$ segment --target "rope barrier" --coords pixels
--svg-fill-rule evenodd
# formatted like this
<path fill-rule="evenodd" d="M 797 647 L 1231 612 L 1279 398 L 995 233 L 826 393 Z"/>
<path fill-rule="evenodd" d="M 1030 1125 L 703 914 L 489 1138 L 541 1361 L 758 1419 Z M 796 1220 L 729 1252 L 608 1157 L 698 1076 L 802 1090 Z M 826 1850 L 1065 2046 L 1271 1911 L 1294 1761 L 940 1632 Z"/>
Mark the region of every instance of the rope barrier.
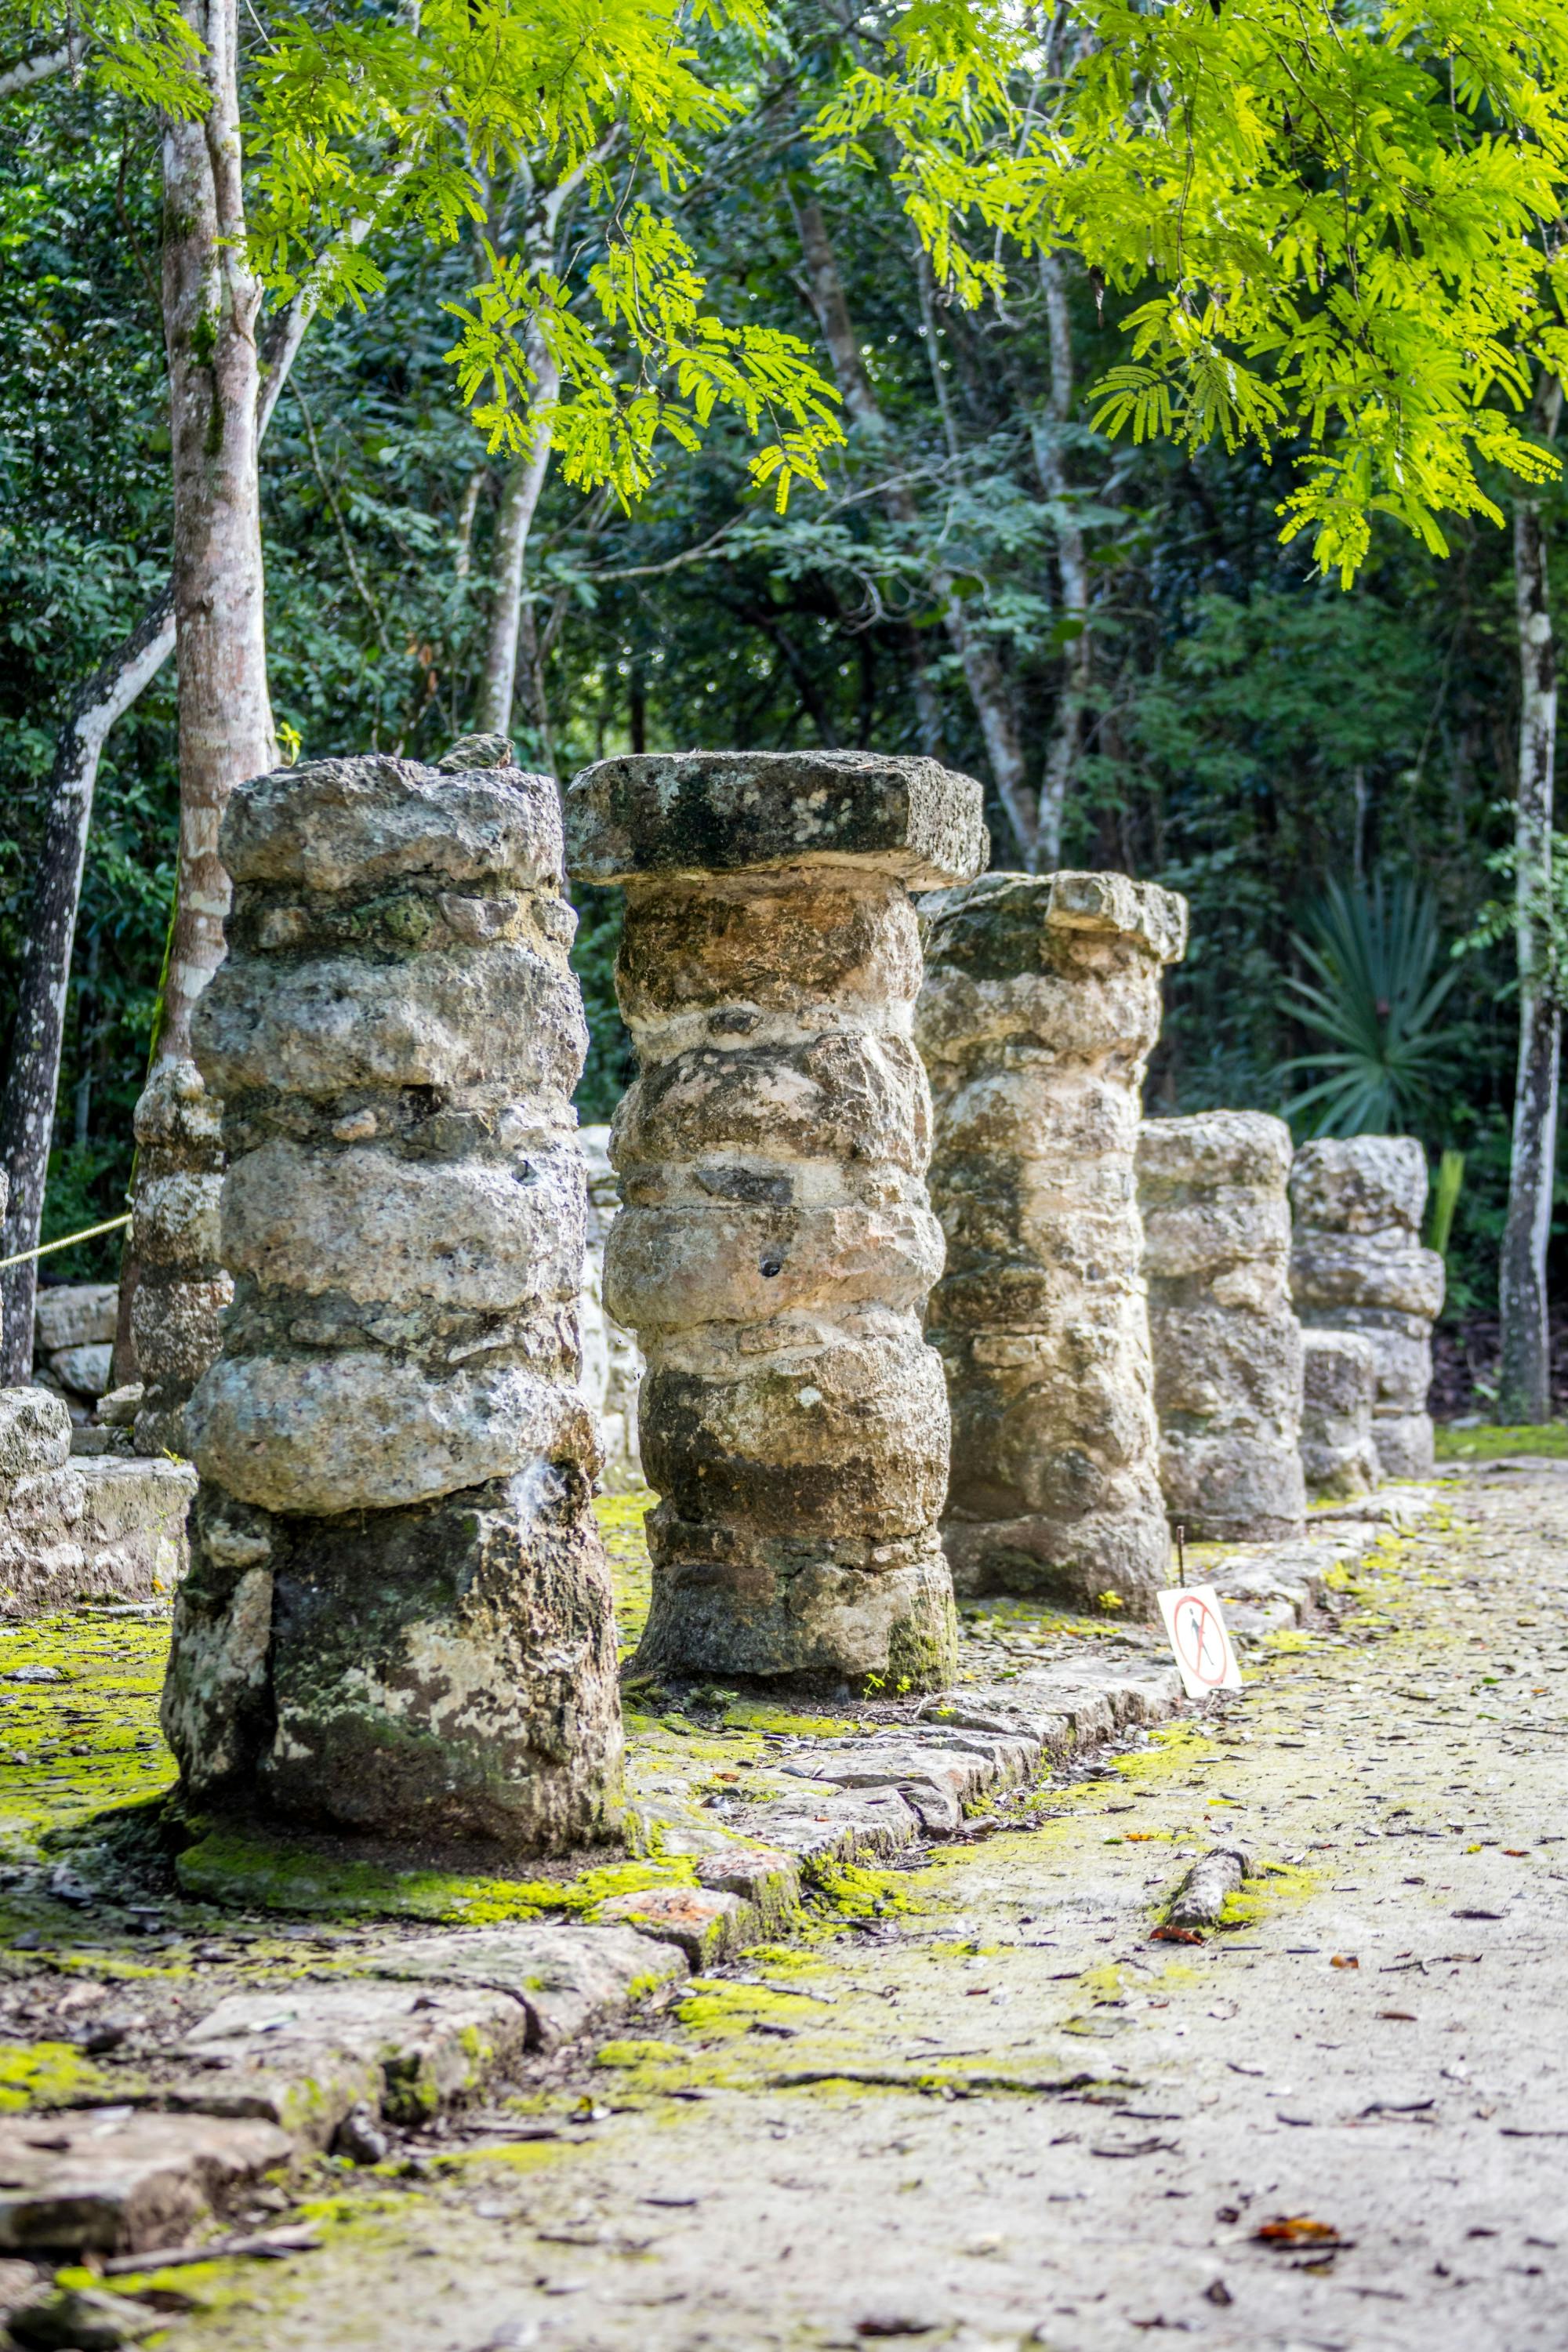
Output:
<path fill-rule="evenodd" d="M 75 1244 L 120 1229 L 132 1222 L 132 1212 L 127 1213 L 67 1237 L 48 1243 L 0 1260 L 0 1270 L 4 1270 L 33 1259 L 68 1248 Z"/>

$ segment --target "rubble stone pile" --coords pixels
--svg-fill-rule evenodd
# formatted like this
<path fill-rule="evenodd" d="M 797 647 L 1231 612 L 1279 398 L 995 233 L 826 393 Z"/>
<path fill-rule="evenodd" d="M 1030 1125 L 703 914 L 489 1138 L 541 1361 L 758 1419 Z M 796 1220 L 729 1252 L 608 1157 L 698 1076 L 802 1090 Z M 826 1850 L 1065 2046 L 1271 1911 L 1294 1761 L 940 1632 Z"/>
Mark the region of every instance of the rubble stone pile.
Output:
<path fill-rule="evenodd" d="M 1294 1300 L 1304 1322 L 1323 1328 L 1361 1332 L 1373 1345 L 1376 1372 L 1373 1434 L 1382 1476 L 1427 1477 L 1434 1467 L 1433 1425 L 1426 1409 L 1432 1370 L 1431 1331 L 1444 1298 L 1445 1270 L 1441 1256 L 1419 1244 L 1428 1180 L 1424 1151 L 1413 1138 L 1365 1135 L 1310 1141 L 1296 1156 L 1290 1188 L 1294 1223 L 1291 1279 Z"/>
<path fill-rule="evenodd" d="M 1373 1435 L 1373 1409 L 1377 1381 L 1376 1359 L 1372 1342 L 1361 1333 L 1308 1328 L 1302 1332 L 1304 1370 L 1300 1459 L 1309 1493 L 1314 1500 L 1352 1500 L 1371 1493 L 1378 1482 L 1379 1467 Z"/>
<path fill-rule="evenodd" d="M 621 1745 L 611 1592 L 590 1506 L 597 1443 L 576 1379 L 585 1189 L 570 1102 L 586 1049 L 580 995 L 566 958 L 575 919 L 564 898 L 554 783 L 459 746 L 437 771 L 389 758 L 330 761 L 279 772 L 239 789 L 224 818 L 221 849 L 237 887 L 226 958 L 197 1008 L 195 1042 L 203 1080 L 225 1106 L 221 1254 L 237 1284 L 221 1349 L 185 1408 L 201 1486 L 193 1517 L 193 1568 L 179 1597 L 163 1719 L 192 1796 L 352 1829 L 495 1839 L 522 1850 L 554 1850 L 605 1835 L 616 1819 Z"/>
<path fill-rule="evenodd" d="M 1160 1475 L 1168 1516 L 1194 1541 L 1279 1541 L 1302 1533 L 1306 1501 L 1300 1451 L 1303 1343 L 1289 1296 L 1290 1220 L 1287 1185 L 1293 1153 L 1284 1120 L 1256 1111 L 1217 1111 L 1144 1122 L 1138 1142 L 1138 1171 L 1161 1454 Z"/>
<path fill-rule="evenodd" d="M 1169 1540 L 1161 1490 L 1134 1164 L 1143 1072 L 1160 1026 L 1162 971 L 1185 949 L 1186 903 L 1173 894 L 1116 874 L 992 875 L 924 902 L 927 971 L 916 1024 L 936 1106 L 931 1191 L 948 1241 L 946 1271 L 932 1295 L 927 1329 L 945 1365 L 952 1412 L 954 1468 L 942 1531 L 959 1591 L 1037 1593 L 1090 1606 L 1107 1596 L 1146 1612 L 1164 1575 Z"/>
<path fill-rule="evenodd" d="M 573 874 L 627 892 L 616 985 L 641 1071 L 616 1116 L 612 1149 L 626 1203 L 609 1235 L 605 1303 L 640 1339 L 648 1364 L 641 1396 L 642 1462 L 662 1501 L 648 1520 L 655 1584 L 639 1664 L 689 1674 L 884 1679 L 896 1689 L 939 1685 L 953 1667 L 955 1621 L 937 1526 L 948 1471 L 948 1412 L 940 1360 L 921 1338 L 921 1318 L 943 1248 L 925 1190 L 930 1097 L 910 1030 L 921 965 L 911 892 L 973 876 L 986 856 L 979 785 L 929 761 L 845 753 L 633 755 L 589 768 L 566 795 Z"/>

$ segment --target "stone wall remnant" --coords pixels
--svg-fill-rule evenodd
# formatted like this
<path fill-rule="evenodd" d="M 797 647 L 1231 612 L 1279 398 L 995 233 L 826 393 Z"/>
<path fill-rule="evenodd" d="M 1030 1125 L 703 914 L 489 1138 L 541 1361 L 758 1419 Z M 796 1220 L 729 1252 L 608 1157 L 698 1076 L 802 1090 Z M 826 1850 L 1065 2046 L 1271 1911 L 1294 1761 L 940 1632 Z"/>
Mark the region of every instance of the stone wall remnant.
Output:
<path fill-rule="evenodd" d="M 1303 1533 L 1306 1498 L 1300 1452 L 1303 1342 L 1289 1295 L 1290 1218 L 1287 1189 L 1293 1147 L 1285 1121 L 1259 1111 L 1219 1111 L 1143 1121 L 1137 1162 L 1160 1446 L 1160 1475 L 1168 1519 L 1194 1541 L 1279 1541 Z"/>
<path fill-rule="evenodd" d="M 1040 877 L 996 872 L 922 902 L 927 968 L 915 1033 L 931 1080 L 936 1115 L 931 1191 L 947 1237 L 947 1270 L 932 1294 L 927 1328 L 944 1362 L 952 1412 L 954 1468 L 942 1529 L 959 1592 L 1039 1594 L 1089 1607 L 1108 1596 L 1146 1613 L 1165 1574 L 1169 1539 L 1162 1497 L 1134 1164 L 1143 1070 L 1160 1028 L 1162 970 L 1185 949 L 1186 903 L 1174 894 L 1111 872 Z"/>
<path fill-rule="evenodd" d="M 597 1443 L 577 1381 L 584 1186 L 570 1103 L 587 1043 L 579 992 L 566 959 L 575 919 L 563 894 L 559 808 L 553 782 L 459 751 L 437 770 L 388 757 L 328 761 L 271 773 L 237 790 L 223 822 L 222 856 L 237 887 L 226 957 L 195 1012 L 195 1048 L 204 1081 L 225 1106 L 221 1256 L 237 1279 L 219 1357 L 197 1382 L 184 1418 L 202 1482 L 193 1514 L 193 1564 L 178 1601 L 163 1722 L 194 1797 L 355 1831 L 496 1840 L 515 1850 L 555 1850 L 603 1837 L 616 1820 L 621 1744 L 611 1591 L 590 1504 Z"/>
<path fill-rule="evenodd" d="M 615 758 L 579 775 L 565 797 L 573 874 L 627 893 L 616 985 L 641 1069 L 616 1118 L 612 1150 L 626 1202 L 607 1244 L 606 1305 L 639 1339 L 648 1361 L 641 1396 L 642 1461 L 661 1502 L 648 1517 L 654 1596 L 638 1662 L 658 1671 L 744 1676 L 885 1680 L 889 1689 L 938 1685 L 953 1667 L 955 1613 L 936 1528 L 948 1469 L 948 1413 L 940 1362 L 921 1336 L 921 1312 L 942 1260 L 942 1234 L 925 1194 L 930 1095 L 910 1031 L 921 968 L 911 891 L 973 874 L 986 855 L 979 785 L 929 761 L 872 753 L 698 753 Z"/>
<path fill-rule="evenodd" d="M 1302 1332 L 1304 1367 L 1301 1458 L 1307 1489 L 1314 1500 L 1352 1500 L 1371 1493 L 1377 1484 L 1379 1465 L 1373 1432 L 1377 1363 L 1372 1342 L 1360 1332 L 1307 1328 Z"/>
<path fill-rule="evenodd" d="M 131 1306 L 132 1331 L 145 1392 L 134 1423 L 137 1446 L 145 1454 L 189 1454 L 183 1409 L 195 1383 L 219 1353 L 222 1315 L 232 1300 L 235 1285 L 220 1256 L 219 1208 L 223 1166 L 221 1108 L 207 1093 L 199 1071 L 191 1060 L 159 1062 L 135 1108 L 134 1125 L 138 1160 L 134 1196 L 132 1257 L 140 1270 Z"/>
<path fill-rule="evenodd" d="M 1445 1297 L 1444 1260 L 1418 1241 L 1428 1182 L 1425 1151 L 1413 1138 L 1365 1135 L 1346 1139 L 1317 1139 L 1297 1152 L 1290 1188 L 1293 1214 L 1292 1290 L 1302 1320 L 1318 1328 L 1359 1331 L 1372 1342 L 1377 1369 L 1373 1433 L 1382 1476 L 1423 1478 L 1432 1473 L 1434 1431 L 1426 1405 L 1432 1375 L 1431 1330 Z"/>
<path fill-rule="evenodd" d="M 604 1295 L 605 1259 L 609 1233 L 621 1206 L 618 1182 L 610 1158 L 611 1127 L 601 1124 L 579 1128 L 578 1140 L 586 1171 L 587 1189 L 584 1286 L 579 1304 L 584 1388 L 597 1413 L 604 1455 L 602 1485 L 609 1494 L 640 1490 L 644 1483 L 639 1453 L 637 1412 L 643 1361 L 634 1335 L 606 1312 Z"/>
<path fill-rule="evenodd" d="M 114 1284 L 40 1284 L 35 1297 L 34 1379 L 67 1396 L 74 1419 L 85 1423 L 93 1402 L 109 1388 L 118 1294 Z"/>

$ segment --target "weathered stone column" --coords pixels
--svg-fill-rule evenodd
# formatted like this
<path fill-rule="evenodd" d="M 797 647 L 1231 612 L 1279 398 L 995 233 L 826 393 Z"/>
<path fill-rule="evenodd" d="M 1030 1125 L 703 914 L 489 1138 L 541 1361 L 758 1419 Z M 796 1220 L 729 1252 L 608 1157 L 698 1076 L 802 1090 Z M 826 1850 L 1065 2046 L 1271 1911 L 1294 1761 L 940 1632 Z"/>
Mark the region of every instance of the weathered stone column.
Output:
<path fill-rule="evenodd" d="M 655 1592 L 639 1662 L 664 1670 L 731 1675 L 884 1678 L 890 1689 L 938 1685 L 953 1668 L 954 1615 L 936 1527 L 948 1468 L 948 1415 L 940 1363 L 921 1337 L 921 1313 L 942 1254 L 925 1190 L 930 1097 L 910 1032 L 921 971 L 917 918 L 908 891 L 973 873 L 986 855 L 979 786 L 930 761 L 845 754 L 700 753 L 615 759 L 585 771 L 566 794 L 573 874 L 627 889 L 617 988 L 642 1071 L 616 1115 L 613 1149 L 626 1202 L 609 1238 L 606 1304 L 639 1337 L 648 1361 L 640 1407 L 643 1465 L 661 1501 L 649 1518 Z"/>
<path fill-rule="evenodd" d="M 644 1365 L 633 1334 L 608 1314 L 605 1305 L 604 1276 L 608 1234 L 621 1206 L 618 1182 L 609 1155 L 611 1128 L 595 1124 L 577 1130 L 588 1181 L 584 1287 L 579 1304 L 584 1388 L 597 1413 L 604 1456 L 602 1481 L 606 1492 L 623 1493 L 643 1486 L 638 1437 L 638 1397 Z"/>
<path fill-rule="evenodd" d="M 1160 1477 L 1169 1520 L 1184 1523 L 1188 1538 L 1203 1541 L 1272 1541 L 1298 1536 L 1304 1530 L 1305 1490 L 1300 1454 L 1303 1344 L 1289 1297 L 1290 1217 L 1287 1191 L 1293 1146 L 1286 1122 L 1263 1112 L 1221 1111 L 1143 1122 L 1137 1161 L 1160 1445 Z"/>
<path fill-rule="evenodd" d="M 221 852 L 237 887 L 227 957 L 196 1011 L 195 1042 L 205 1080 L 226 1106 L 221 1254 L 237 1281 L 220 1356 L 192 1394 L 185 1418 L 202 1482 L 193 1518 L 193 1568 L 179 1597 L 163 1721 L 194 1796 L 353 1829 L 496 1839 L 517 1850 L 553 1850 L 603 1835 L 616 1813 L 620 1743 L 612 1599 L 589 1501 L 597 1450 L 578 1376 L 574 1311 L 583 1265 L 584 1179 L 569 1103 L 587 1040 L 567 956 L 574 919 L 562 895 L 559 810 L 552 781 L 510 768 L 436 770 L 375 758 L 320 762 L 265 776 L 237 791 L 223 824 Z"/>
<path fill-rule="evenodd" d="M 1373 1408 L 1377 1367 L 1372 1342 L 1357 1332 L 1307 1328 L 1302 1331 L 1304 1368 L 1301 1458 L 1307 1489 L 1314 1500 L 1351 1500 L 1371 1493 L 1378 1481 L 1378 1460 L 1373 1439 Z"/>
<path fill-rule="evenodd" d="M 1413 1138 L 1367 1135 L 1310 1141 L 1297 1153 L 1290 1187 L 1294 1223 L 1291 1289 L 1304 1322 L 1328 1328 L 1359 1331 L 1371 1341 L 1377 1367 L 1373 1433 L 1381 1475 L 1422 1478 L 1433 1470 L 1433 1425 L 1426 1409 L 1432 1374 L 1431 1329 L 1444 1297 L 1445 1270 L 1441 1255 L 1420 1245 L 1419 1234 L 1428 1185 L 1425 1153 Z"/>
<path fill-rule="evenodd" d="M 1142 1074 L 1160 1025 L 1162 968 L 1184 953 L 1187 908 L 1179 896 L 1113 873 L 1044 876 L 994 874 L 925 902 L 927 974 L 916 1021 L 936 1105 L 931 1190 L 947 1236 L 947 1271 L 932 1295 L 927 1328 L 945 1363 L 953 1422 L 953 1474 L 942 1530 L 959 1591 L 1037 1593 L 1089 1606 L 1109 1592 L 1139 1612 L 1150 1610 L 1167 1561 L 1134 1166 Z"/>
<path fill-rule="evenodd" d="M 137 1446 L 143 1454 L 189 1454 L 183 1409 L 196 1381 L 218 1355 L 221 1315 L 233 1298 L 233 1281 L 220 1260 L 219 1212 L 223 1160 L 220 1108 L 212 1100 L 194 1063 L 178 1059 L 157 1065 L 135 1108 L 137 1155 L 132 1255 L 141 1270 L 132 1302 L 132 1328 L 145 1391 L 134 1423 Z"/>

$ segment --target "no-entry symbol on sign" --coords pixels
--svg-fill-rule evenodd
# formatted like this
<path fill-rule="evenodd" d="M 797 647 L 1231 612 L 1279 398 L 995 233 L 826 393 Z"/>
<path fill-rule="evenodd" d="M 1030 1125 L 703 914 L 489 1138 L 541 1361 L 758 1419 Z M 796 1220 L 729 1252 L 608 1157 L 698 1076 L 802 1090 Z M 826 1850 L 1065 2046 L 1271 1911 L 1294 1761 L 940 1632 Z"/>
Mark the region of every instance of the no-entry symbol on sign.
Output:
<path fill-rule="evenodd" d="M 1219 1599 L 1213 1587 L 1184 1588 L 1163 1591 L 1157 1595 L 1163 1622 L 1188 1696 L 1198 1697 L 1215 1690 L 1241 1688 L 1240 1670 L 1225 1622 Z"/>

